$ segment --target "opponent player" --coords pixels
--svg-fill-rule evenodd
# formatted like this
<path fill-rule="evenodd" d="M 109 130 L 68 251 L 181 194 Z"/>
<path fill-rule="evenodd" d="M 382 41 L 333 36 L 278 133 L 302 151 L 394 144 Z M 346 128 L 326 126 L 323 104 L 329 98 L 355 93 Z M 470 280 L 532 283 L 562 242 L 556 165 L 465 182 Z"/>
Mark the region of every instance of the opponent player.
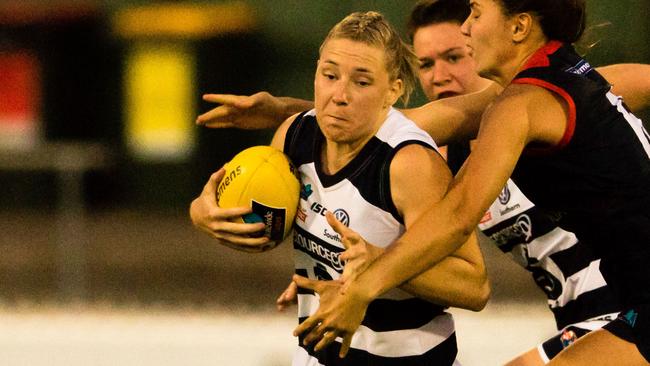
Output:
<path fill-rule="evenodd" d="M 529 0 L 471 0 L 472 13 L 461 28 L 469 37 L 479 73 L 499 83 L 506 88 L 483 116 L 476 146 L 444 197 L 365 271 L 347 282 L 338 297 L 323 291 L 328 300 L 322 301 L 319 310 L 296 329 L 295 334 L 309 333 L 309 338 L 326 344 L 335 337 L 342 337 L 345 346 L 365 310 L 367 301 L 425 268 L 456 248 L 480 221 L 489 205 L 498 196 L 511 173 L 515 182 L 561 227 L 573 231 L 601 257 L 601 269 L 607 282 L 614 290 L 624 310 L 619 318 L 581 338 L 550 361 L 550 365 L 647 365 L 650 358 L 650 275 L 646 270 L 650 255 L 647 243 L 650 238 L 650 140 L 640 121 L 631 114 L 620 98 L 612 94 L 608 82 L 572 49 L 570 44 L 580 39 L 585 23 L 585 2 L 572 0 Z"/>
<path fill-rule="evenodd" d="M 579 241 L 575 234 L 557 226 L 556 219 L 535 206 L 519 189 L 511 179 L 479 223 L 479 228 L 503 251 L 511 254 L 515 262 L 530 271 L 536 283 L 546 293 L 549 307 L 553 312 L 559 334 L 509 362 L 508 366 L 525 365 L 543 365 L 582 335 L 601 327 L 618 316 L 619 306 L 613 293 L 607 286 L 599 269 L 600 261 L 585 244 Z M 420 84 L 429 100 L 478 91 L 486 87 L 489 81 L 478 76 L 465 39 L 460 30 L 461 25 L 470 14 L 470 7 L 465 0 L 424 0 L 417 3 L 409 16 L 408 28 L 415 52 L 420 61 L 419 76 Z M 463 163 L 469 152 L 452 144 L 449 150 L 449 164 L 453 171 Z"/>
<path fill-rule="evenodd" d="M 356 248 L 357 233 L 373 239 L 374 244 L 383 247 L 392 242 L 421 215 L 423 209 L 440 199 L 452 177 L 431 137 L 391 106 L 401 97 L 406 97 L 416 82 L 412 67 L 415 57 L 381 15 L 375 12 L 351 14 L 333 28 L 322 45 L 315 78 L 315 109 L 290 117 L 276 132 L 272 145 L 285 151 L 299 169 L 303 186 L 298 214 L 295 223 L 294 241 L 296 273 L 317 280 L 315 288 L 336 286 L 341 275 L 345 276 L 351 263 L 359 263 L 358 259 L 349 257 Z M 453 365 L 457 351 L 452 317 L 443 310 L 448 304 L 479 310 L 485 305 L 489 291 L 484 267 L 475 236 L 471 235 L 455 253 L 397 289 L 386 293 L 371 303 L 360 330 L 353 340 L 349 358 L 338 358 L 339 349 L 306 346 L 310 340 L 304 339 L 294 358 L 293 365 Z M 227 223 L 228 210 L 217 208 L 210 181 L 203 194 L 192 203 L 191 215 L 198 227 L 207 224 L 221 225 L 221 240 L 245 245 L 245 233 L 255 225 Z M 299 318 L 304 319 L 315 311 L 320 300 L 314 291 L 306 290 L 299 295 Z M 406 174 L 416 166 L 418 175 Z"/>

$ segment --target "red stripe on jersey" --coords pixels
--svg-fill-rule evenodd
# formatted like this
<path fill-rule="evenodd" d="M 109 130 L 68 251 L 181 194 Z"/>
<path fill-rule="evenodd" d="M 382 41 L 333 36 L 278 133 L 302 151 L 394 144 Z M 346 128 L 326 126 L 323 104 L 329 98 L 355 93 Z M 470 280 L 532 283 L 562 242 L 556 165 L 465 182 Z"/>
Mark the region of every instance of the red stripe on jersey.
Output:
<path fill-rule="evenodd" d="M 562 138 L 554 148 L 555 149 L 559 149 L 567 145 L 571 140 L 575 131 L 576 117 L 576 107 L 573 99 L 563 88 L 543 80 L 535 78 L 520 78 L 512 81 L 515 84 L 530 84 L 539 86 L 554 92 L 561 96 L 567 103 L 569 108 L 569 115 L 566 127 Z"/>
<path fill-rule="evenodd" d="M 539 67 L 547 67 L 550 65 L 550 61 L 547 55 L 550 55 L 557 51 L 561 46 L 562 48 L 562 43 L 558 41 L 550 41 L 544 46 L 537 50 L 526 63 L 523 67 L 519 72 L 523 71 L 530 68 Z"/>

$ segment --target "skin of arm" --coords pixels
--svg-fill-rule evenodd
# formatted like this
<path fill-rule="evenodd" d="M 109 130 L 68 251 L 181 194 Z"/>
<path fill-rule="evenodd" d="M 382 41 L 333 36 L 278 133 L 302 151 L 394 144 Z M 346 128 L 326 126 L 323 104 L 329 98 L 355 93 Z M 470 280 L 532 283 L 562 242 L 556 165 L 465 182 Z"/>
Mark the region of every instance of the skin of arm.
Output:
<path fill-rule="evenodd" d="M 612 92 L 617 95 L 623 97 L 626 105 L 630 108 L 632 112 L 637 112 L 650 107 L 650 65 L 642 64 L 616 64 L 597 68 L 596 69 L 612 86 Z"/>
<path fill-rule="evenodd" d="M 541 88 L 528 85 L 510 85 L 484 113 L 476 145 L 469 158 L 454 179 L 442 200 L 432 206 L 396 241 L 361 274 L 354 280 L 344 286 L 344 291 L 321 301 L 319 310 L 294 330 L 294 336 L 309 331 L 309 339 L 321 339 L 318 344 L 324 348 L 336 337 L 343 338 L 341 357 L 347 352 L 352 335 L 359 325 L 371 300 L 390 289 L 421 273 L 458 249 L 462 243 L 466 242 L 486 210 L 496 198 L 509 177 L 525 146 L 531 141 L 554 144 L 560 141 L 566 127 L 567 113 L 565 104 L 555 95 Z"/>
<path fill-rule="evenodd" d="M 475 311 L 483 309 L 488 300 L 490 292 L 486 270 L 475 233 L 473 233 L 463 245 L 451 255 L 445 258 L 436 265 L 398 287 L 414 295 L 440 305 L 459 307 Z M 401 149 L 395 156 L 391 164 L 390 173 L 391 188 L 393 199 L 398 210 L 404 219 L 407 231 L 417 219 L 424 214 L 429 206 L 442 199 L 452 177 L 448 167 L 440 155 L 419 145 L 410 145 Z M 412 174 L 415 162 L 418 174 Z"/>
<path fill-rule="evenodd" d="M 264 91 L 248 96 L 221 94 L 207 94 L 202 97 L 204 101 L 221 104 L 207 112 L 198 116 L 196 122 L 197 124 L 212 128 L 230 128 L 255 129 L 276 128 L 287 118 L 296 113 L 313 108 L 313 102 L 291 97 L 276 97 Z"/>
<path fill-rule="evenodd" d="M 197 117 L 196 123 L 211 128 L 229 128 L 252 129 L 277 128 L 286 118 L 295 113 L 313 108 L 313 102 L 297 98 L 285 97 L 276 97 L 267 92 L 259 92 L 249 96 L 221 94 L 205 94 L 203 100 L 220 105 Z M 476 136 L 482 112 L 503 88 L 494 84 L 480 92 L 433 101 L 417 108 L 403 109 L 402 112 L 430 134 L 440 146 L 454 142 L 472 139 Z M 596 68 L 612 85 L 614 94 L 622 96 L 632 111 L 636 112 L 650 107 L 650 64 L 615 64 Z"/>

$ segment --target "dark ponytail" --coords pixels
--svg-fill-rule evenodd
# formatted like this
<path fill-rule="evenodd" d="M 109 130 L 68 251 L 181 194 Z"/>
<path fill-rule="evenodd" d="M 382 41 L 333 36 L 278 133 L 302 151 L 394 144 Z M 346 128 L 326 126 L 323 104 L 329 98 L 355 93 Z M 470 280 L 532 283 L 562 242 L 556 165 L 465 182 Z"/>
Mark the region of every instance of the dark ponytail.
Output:
<path fill-rule="evenodd" d="M 556 40 L 567 43 L 575 43 L 580 39 L 584 32 L 586 24 L 586 5 L 585 0 L 499 0 L 506 15 L 528 12 L 538 17 L 542 29 L 544 33 L 549 40 Z"/>

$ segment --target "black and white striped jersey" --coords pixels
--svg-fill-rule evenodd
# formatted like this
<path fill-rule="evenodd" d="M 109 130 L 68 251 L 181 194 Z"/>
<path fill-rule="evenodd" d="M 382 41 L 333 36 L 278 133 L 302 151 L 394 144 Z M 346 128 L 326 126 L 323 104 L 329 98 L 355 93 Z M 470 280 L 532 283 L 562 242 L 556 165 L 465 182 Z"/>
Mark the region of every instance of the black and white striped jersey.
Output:
<path fill-rule="evenodd" d="M 557 226 L 557 218 L 546 213 L 531 202 L 512 181 L 508 181 L 497 200 L 490 207 L 479 224 L 480 230 L 487 236 L 504 252 L 511 254 L 515 262 L 527 269 L 531 274 L 536 283 L 546 293 L 549 307 L 553 312 L 558 330 L 573 324 L 596 318 L 615 318 L 620 309 L 616 297 L 608 286 L 600 271 L 600 259 L 596 257 L 588 246 L 577 238 L 575 234 Z"/>
<path fill-rule="evenodd" d="M 620 98 L 612 94 L 608 82 L 569 46 L 553 40 L 535 53 L 514 79 L 512 83 L 536 85 L 553 92 L 566 102 L 568 121 L 564 136 L 557 146 L 549 148 L 528 145 L 513 171 L 512 179 L 536 206 L 555 219 L 562 229 L 575 233 L 582 243 L 587 244 L 601 260 L 600 269 L 608 283 L 618 294 L 623 308 L 650 302 L 650 159 L 650 139 L 640 120 L 630 113 Z"/>
<path fill-rule="evenodd" d="M 334 175 L 326 175 L 321 166 L 320 155 L 324 137 L 318 127 L 314 110 L 301 114 L 291 125 L 286 136 L 284 150 L 298 168 L 302 184 L 300 201 L 294 227 L 294 256 L 296 273 L 314 279 L 330 280 L 339 278 L 344 267 L 338 256 L 344 249 L 339 237 L 327 223 L 324 214 L 329 210 L 342 222 L 373 244 L 386 247 L 404 232 L 405 228 L 391 198 L 389 171 L 391 160 L 400 147 L 415 143 L 436 149 L 433 139 L 397 110 L 392 109 L 380 129 L 353 160 Z M 292 365 L 450 365 L 454 363 L 457 351 L 453 319 L 442 307 L 417 298 L 399 289 L 394 289 L 372 302 L 361 325 L 353 337 L 350 351 L 344 360 L 338 357 L 340 342 L 336 342 L 319 353 L 303 345 L 301 340 Z M 299 318 L 301 322 L 318 309 L 319 299 L 314 293 L 300 288 L 298 296 Z"/>

